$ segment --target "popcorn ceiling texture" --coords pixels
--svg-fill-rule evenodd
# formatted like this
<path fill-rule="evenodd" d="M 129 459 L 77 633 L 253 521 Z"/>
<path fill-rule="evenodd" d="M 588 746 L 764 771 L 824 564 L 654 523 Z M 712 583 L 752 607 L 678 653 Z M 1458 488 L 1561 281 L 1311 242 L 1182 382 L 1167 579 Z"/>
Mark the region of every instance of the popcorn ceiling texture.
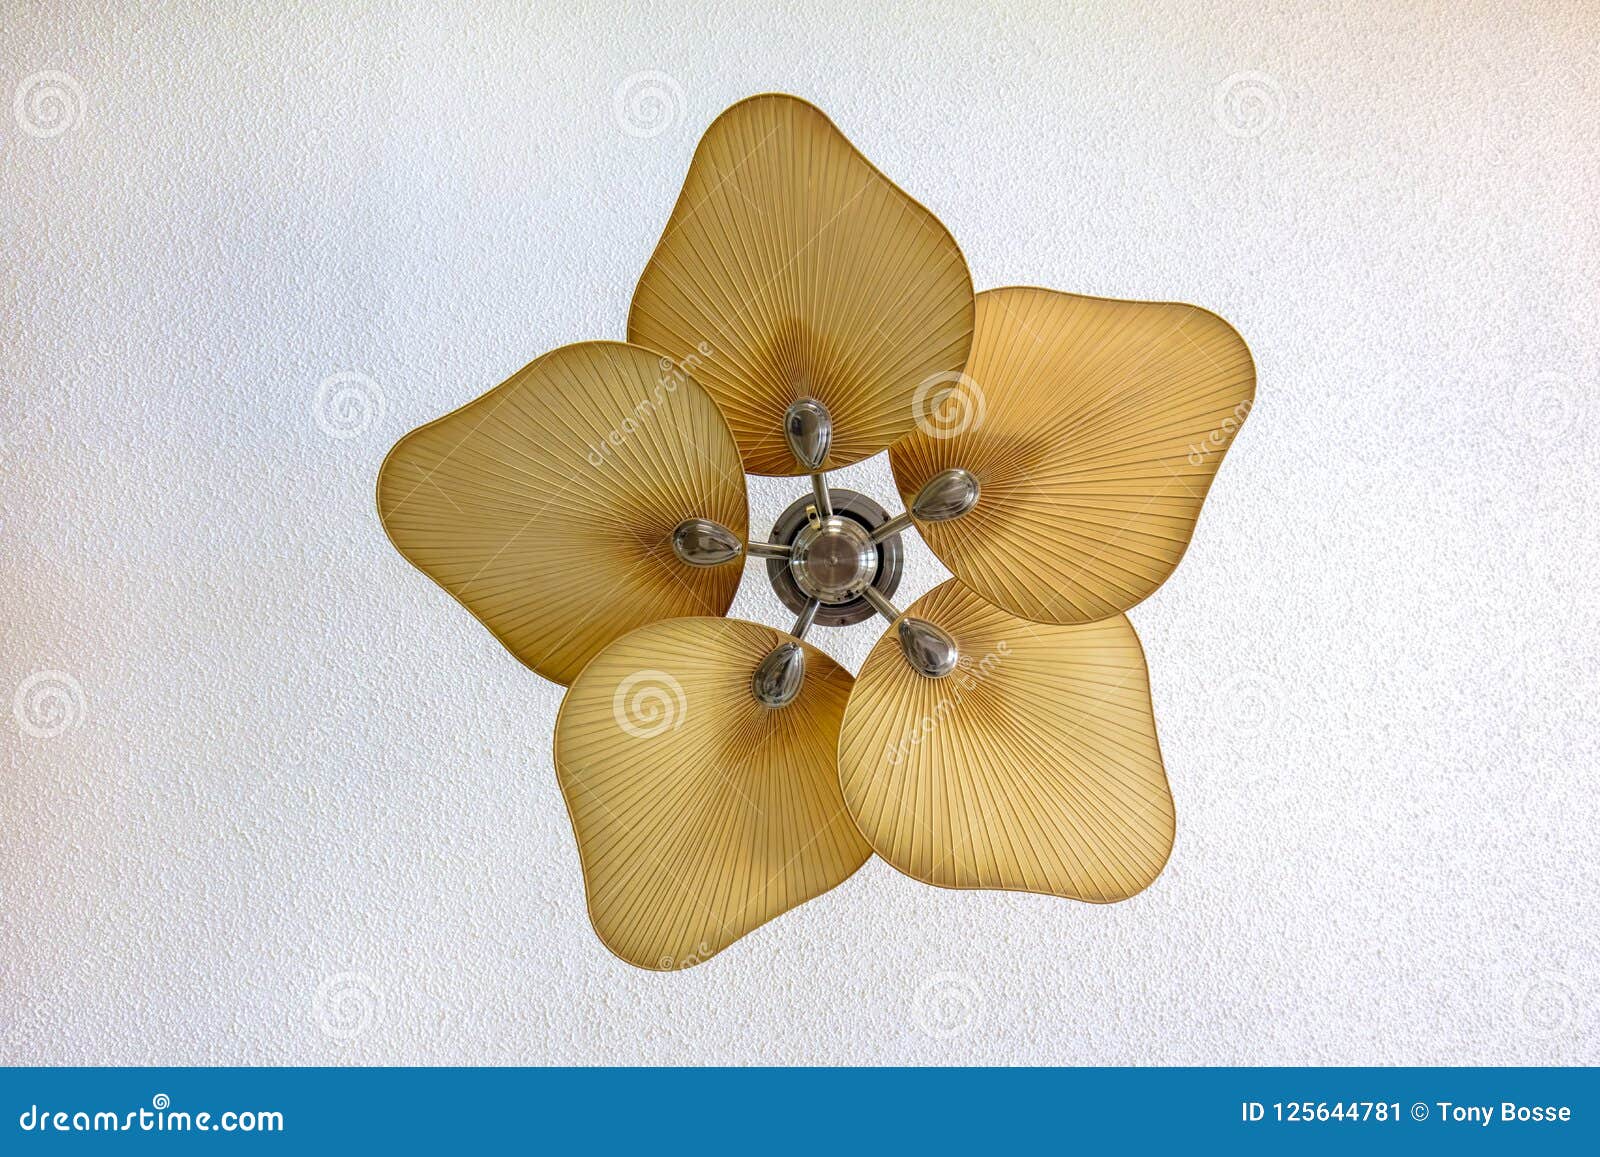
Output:
<path fill-rule="evenodd" d="M 1059 6 L 675 6 L 385 7 L 366 14 L 289 2 L 234 15 L 178 5 L 96 11 L 30 4 L 0 34 L 0 325 L 0 559 L 7 592 L 0 666 L 0 1060 L 8 1062 L 615 1062 L 1596 1063 L 1600 1055 L 1600 813 L 1597 758 L 1596 334 L 1599 23 L 1590 5 Z M 1207 305 L 1238 326 L 1258 360 L 1259 398 L 1173 580 L 1132 614 L 1145 646 L 1180 829 L 1172 863 L 1151 890 L 1120 906 L 924 888 L 879 863 L 686 974 L 654 975 L 619 964 L 592 935 L 549 745 L 560 689 L 533 676 L 386 543 L 373 510 L 374 473 L 391 442 L 563 342 L 622 336 L 630 292 L 669 212 L 700 130 L 729 102 L 768 89 L 814 99 L 871 159 L 951 227 L 981 288 L 1016 283 Z M 777 625 L 789 617 L 750 573 L 734 613 Z M 867 624 L 818 638 L 854 670 L 879 630 Z M 763 530 L 799 488 L 756 480 L 752 529 Z M 898 507 L 882 455 L 839 479 Z M 901 596 L 907 603 L 944 574 L 914 543 Z"/>

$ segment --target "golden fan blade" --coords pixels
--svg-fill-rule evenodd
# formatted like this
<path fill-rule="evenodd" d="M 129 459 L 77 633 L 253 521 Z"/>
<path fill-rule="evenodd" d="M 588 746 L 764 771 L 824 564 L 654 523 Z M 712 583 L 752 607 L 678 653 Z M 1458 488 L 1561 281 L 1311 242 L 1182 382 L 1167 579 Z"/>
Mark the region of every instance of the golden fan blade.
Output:
<path fill-rule="evenodd" d="M 810 396 L 824 404 L 832 417 L 833 441 L 821 469 L 841 467 L 878 453 L 912 429 L 914 395 L 921 383 L 957 375 L 965 362 L 972 334 L 973 299 L 970 275 L 956 243 L 935 217 L 876 170 L 817 108 L 793 96 L 770 94 L 744 100 L 724 112 L 708 129 L 695 153 L 675 210 L 635 292 L 628 327 L 629 340 L 694 363 L 694 375 L 710 391 L 730 423 L 748 471 L 771 476 L 808 473 L 790 453 L 783 435 L 783 417 L 791 403 Z"/>
<path fill-rule="evenodd" d="M 635 627 L 663 618 L 726 612 L 741 578 L 743 557 L 717 567 L 693 567 L 677 559 L 670 540 L 678 525 L 692 516 L 714 520 L 743 541 L 747 535 L 746 492 L 737 448 L 713 401 L 678 366 L 650 351 L 616 342 L 588 342 L 559 348 L 536 360 L 487 394 L 400 439 L 381 467 L 376 495 L 380 518 L 395 547 L 478 618 L 517 658 L 551 680 L 568 684 L 600 648 Z"/>
<path fill-rule="evenodd" d="M 960 667 L 944 679 L 926 678 L 908 667 L 892 628 L 868 654 L 845 712 L 840 743 L 840 774 L 844 799 L 859 828 L 877 853 L 906 875 L 940 887 L 1024 890 L 1101 903 L 1124 899 L 1147 887 L 1163 869 L 1173 843 L 1175 815 L 1155 732 L 1143 652 L 1131 625 L 1122 615 L 1074 627 L 1038 624 L 1009 615 L 953 579 L 934 589 L 905 611 L 947 630 L 960 650 Z"/>
<path fill-rule="evenodd" d="M 1149 595 L 1173 570 L 1187 547 L 1206 494 L 1229 443 L 1253 404 L 1255 373 L 1245 342 L 1222 318 L 1191 305 L 1108 300 L 1030 288 L 1008 288 L 979 294 L 974 345 L 965 375 L 919 409 L 917 430 L 891 448 L 891 466 L 907 506 L 922 487 L 945 469 L 962 468 L 977 477 L 981 493 L 972 511 L 944 523 L 917 519 L 917 528 L 939 559 L 980 595 L 1014 613 L 1041 623 L 1082 623 L 1117 614 Z"/>
<path fill-rule="evenodd" d="M 871 855 L 852 824 L 840 799 L 836 759 L 839 723 L 853 682 L 850 674 L 822 652 L 802 643 L 806 675 L 798 697 L 782 708 L 762 707 L 752 692 L 752 677 L 762 658 L 791 636 L 751 622 L 692 617 L 651 624 L 616 641 L 599 654 L 570 687 L 556 724 L 555 762 L 582 860 L 590 917 L 600 938 L 620 959 L 642 967 L 672 971 L 701 962 L 762 924 L 844 881 Z"/>

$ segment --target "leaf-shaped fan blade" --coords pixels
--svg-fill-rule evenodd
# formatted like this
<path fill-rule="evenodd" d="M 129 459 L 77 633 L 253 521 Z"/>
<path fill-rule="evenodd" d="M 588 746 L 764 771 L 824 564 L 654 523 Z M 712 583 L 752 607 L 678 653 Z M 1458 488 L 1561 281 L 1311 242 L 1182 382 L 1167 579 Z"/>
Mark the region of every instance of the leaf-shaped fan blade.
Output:
<path fill-rule="evenodd" d="M 1098 902 L 1126 899 L 1152 882 L 1166 862 L 1174 837 L 1174 812 L 1155 732 L 1142 648 L 1125 616 L 1074 626 L 1043 625 L 1020 619 L 988 603 L 954 579 L 923 596 L 905 612 L 936 624 L 954 639 L 961 659 L 954 673 L 931 679 L 910 668 L 892 629 L 874 646 L 859 674 L 841 726 L 840 771 L 844 799 L 865 838 L 890 865 L 919 880 L 944 887 L 1023 890 Z"/>
<path fill-rule="evenodd" d="M 772 918 L 835 887 L 865 862 L 871 852 L 850 821 L 840 798 L 837 765 L 839 723 L 853 682 L 850 674 L 822 652 L 776 630 L 739 619 L 687 618 L 652 624 L 617 640 L 598 655 L 571 686 L 557 722 L 554 759 L 582 858 L 590 917 L 602 941 L 624 961 L 646 968 L 676 969 L 699 963 Z M 756 670 L 768 653 L 786 642 L 804 648 L 804 681 L 797 696 L 781 708 L 762 706 L 751 687 Z"/>
<path fill-rule="evenodd" d="M 980 293 L 972 354 L 963 377 L 922 400 L 917 430 L 891 448 L 891 466 L 908 507 L 924 486 L 952 468 L 967 471 L 978 483 L 979 497 L 973 509 L 947 521 L 915 520 L 927 544 L 954 574 L 990 601 L 1033 621 L 1084 623 L 1119 613 L 1146 597 L 1173 571 L 1190 540 L 1200 508 L 1226 450 L 1253 403 L 1255 375 L 1249 352 L 1235 330 L 1215 315 L 1190 305 L 1107 300 L 1023 287 Z"/>
<path fill-rule="evenodd" d="M 628 339 L 685 361 L 722 408 L 751 473 L 791 475 L 844 466 L 878 453 L 913 428 L 913 399 L 921 386 L 957 375 L 965 363 L 972 334 L 973 298 L 969 272 L 957 245 L 939 221 L 875 169 L 819 110 L 794 96 L 766 95 L 743 100 L 719 116 L 701 139 L 673 214 L 634 294 Z M 784 417 L 791 404 L 807 397 L 821 402 L 832 419 L 832 439 L 819 468 L 797 463 L 784 437 Z"/>
<path fill-rule="evenodd" d="M 520 660 L 550 679 L 569 684 L 590 658 L 609 642 L 637 626 L 664 618 L 726 612 L 742 575 L 742 556 L 720 566 L 689 566 L 673 550 L 674 531 L 689 518 L 711 519 L 743 541 L 747 534 L 747 505 L 741 464 L 732 436 L 711 398 L 674 364 L 651 351 L 613 341 L 569 345 L 546 354 L 485 395 L 402 438 L 380 471 L 377 499 L 382 524 L 401 553 L 478 617 Z"/>

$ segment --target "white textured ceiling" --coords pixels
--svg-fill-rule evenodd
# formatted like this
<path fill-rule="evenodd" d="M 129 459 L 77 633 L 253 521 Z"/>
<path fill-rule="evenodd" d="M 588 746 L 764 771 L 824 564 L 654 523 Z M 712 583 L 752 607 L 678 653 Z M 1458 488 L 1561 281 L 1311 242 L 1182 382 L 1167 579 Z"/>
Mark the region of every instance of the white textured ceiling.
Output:
<path fill-rule="evenodd" d="M 1597 231 L 1600 22 L 1589 5 L 1138 5 L 822 5 L 789 11 L 704 2 L 684 5 L 389 6 L 370 14 L 291 2 L 233 15 L 187 6 L 101 14 L 30 4 L 0 30 L 0 391 L 0 616 L 0 1060 L 16 1062 L 1600 1062 L 1600 806 L 1597 802 Z M 927 889 L 874 861 L 844 885 L 685 974 L 640 973 L 611 958 L 587 926 L 576 854 L 548 754 L 559 689 L 534 677 L 387 545 L 373 513 L 373 476 L 390 443 L 559 343 L 622 335 L 630 291 L 672 205 L 697 134 L 725 104 L 773 88 L 809 97 L 961 241 L 980 288 L 1024 282 L 1103 295 L 1193 301 L 1230 318 L 1254 348 L 1260 395 L 1174 579 L 1136 611 L 1179 814 L 1178 847 L 1156 886 L 1121 906 Z M 752 573 L 734 613 L 779 625 L 788 618 Z M 877 633 L 869 623 L 821 640 L 854 668 Z M 757 530 L 797 493 L 765 480 L 752 489 Z M 943 577 L 920 545 L 909 561 L 905 602 Z M 846 478 L 893 506 L 881 457 Z M 340 383 L 364 406 L 319 404 Z"/>

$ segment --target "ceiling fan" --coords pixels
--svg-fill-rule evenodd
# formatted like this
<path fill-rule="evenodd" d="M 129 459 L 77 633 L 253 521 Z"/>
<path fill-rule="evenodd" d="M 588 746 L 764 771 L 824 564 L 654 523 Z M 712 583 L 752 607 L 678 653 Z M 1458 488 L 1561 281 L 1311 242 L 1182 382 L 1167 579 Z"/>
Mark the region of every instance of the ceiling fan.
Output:
<path fill-rule="evenodd" d="M 539 675 L 570 686 L 555 727 L 555 767 L 576 835 L 593 926 L 612 952 L 638 966 L 673 970 L 701 962 L 768 920 L 840 884 L 875 852 L 906 875 L 941 887 L 1025 890 L 1102 903 L 1132 896 L 1160 874 L 1173 843 L 1174 811 L 1156 737 L 1142 647 L 1122 612 L 1151 593 L 1178 564 L 1219 463 L 1254 400 L 1254 369 L 1246 345 L 1224 320 L 1192 305 L 1108 300 L 1027 287 L 974 292 L 962 253 L 940 222 L 869 164 L 819 110 L 795 97 L 772 94 L 742 100 L 717 118 L 698 145 L 683 190 L 634 294 L 625 342 L 587 342 L 552 350 L 479 398 L 403 437 L 379 471 L 377 509 L 392 542 Z M 750 540 L 744 472 L 809 479 L 766 540 Z M 788 631 L 724 617 L 750 558 L 796 617 Z M 827 473 L 886 450 L 906 509 L 893 515 L 860 493 L 830 486 Z M 854 678 L 807 637 L 876 615 L 890 625 Z M 956 576 L 902 610 L 892 601 L 912 530 Z"/>

